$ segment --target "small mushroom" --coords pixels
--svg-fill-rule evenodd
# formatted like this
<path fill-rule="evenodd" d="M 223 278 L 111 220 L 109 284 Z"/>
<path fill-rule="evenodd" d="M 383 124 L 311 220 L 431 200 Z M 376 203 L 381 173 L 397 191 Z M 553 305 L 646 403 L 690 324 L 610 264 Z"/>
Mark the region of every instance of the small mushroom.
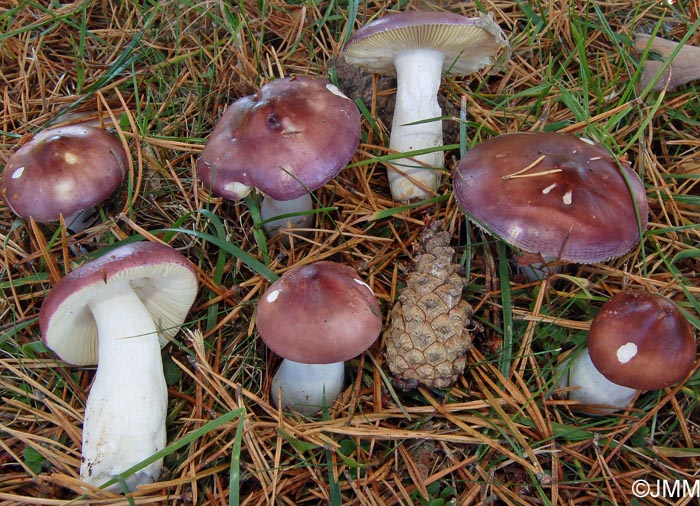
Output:
<path fill-rule="evenodd" d="M 700 80 L 700 47 L 685 44 L 678 50 L 673 59 L 657 80 L 652 84 L 651 91 L 672 90 L 682 85 L 693 81 Z M 678 47 L 678 42 L 672 41 L 659 37 L 652 37 L 646 34 L 636 33 L 634 45 L 637 52 L 642 53 L 648 48 L 651 53 L 656 53 L 666 61 Z M 654 77 L 665 62 L 648 59 L 642 63 L 642 71 L 639 82 L 640 87 L 644 89 Z"/>
<path fill-rule="evenodd" d="M 84 413 L 82 461 L 80 471 L 81 480 L 91 485 L 98 486 L 164 448 L 166 441 L 165 423 L 167 404 L 167 392 L 161 360 L 161 347 L 177 332 L 196 296 L 197 280 L 193 266 L 176 250 L 158 243 L 139 242 L 120 246 L 100 257 L 75 269 L 58 282 L 43 303 L 40 314 L 40 327 L 45 344 L 66 362 L 77 365 L 98 365 Z M 157 480 L 162 467 L 162 458 L 126 479 L 128 489 Z M 119 484 L 109 488 L 118 492 Z"/>
<path fill-rule="evenodd" d="M 290 77 L 272 81 L 262 87 L 256 94 L 240 98 L 231 105 L 222 116 L 210 136 L 197 164 L 198 174 L 206 189 L 224 198 L 235 200 L 244 198 L 254 186 L 266 195 L 261 206 L 266 218 L 289 213 L 301 213 L 313 209 L 310 193 L 332 180 L 348 163 L 359 145 L 360 131 L 360 114 L 357 106 L 334 85 L 322 78 L 310 77 Z M 278 223 L 269 227 L 273 232 Z M 277 202 L 266 203 L 269 198 Z"/>
<path fill-rule="evenodd" d="M 257 305 L 256 326 L 261 338 L 273 352 L 284 359 L 272 382 L 272 397 L 275 404 L 294 409 L 306 415 L 320 410 L 324 403 L 331 404 L 341 392 L 344 379 L 344 362 L 360 354 L 372 345 L 381 331 L 382 319 L 376 296 L 371 289 L 352 268 L 329 261 L 319 261 L 308 265 L 296 266 L 287 271 L 265 291 Z M 277 397 L 280 390 L 282 398 Z"/>
<path fill-rule="evenodd" d="M 463 75 L 471 74 L 492 63 L 499 49 L 508 44 L 505 35 L 491 17 L 469 18 L 454 13 L 442 12 L 410 11 L 385 16 L 369 23 L 356 31 L 345 46 L 343 54 L 346 61 L 378 74 L 397 74 L 397 92 L 389 148 L 399 153 L 434 148 L 432 152 L 392 161 L 387 171 L 393 198 L 398 201 L 432 197 L 439 186 L 444 163 L 444 153 L 439 148 L 443 145 L 442 112 L 437 100 L 442 74 Z"/>
<path fill-rule="evenodd" d="M 607 409 L 625 409 L 639 390 L 654 390 L 670 386 L 683 379 L 693 367 L 696 355 L 694 330 L 689 322 L 674 303 L 661 295 L 640 291 L 619 292 L 603 305 L 591 324 L 588 337 L 588 346 L 569 363 L 560 381 L 560 387 L 579 387 L 567 393 L 570 399 L 579 401 L 583 406 L 602 405 Z"/>
<path fill-rule="evenodd" d="M 45 130 L 37 134 L 28 142 L 17 149 L 9 159 L 0 179 L 2 197 L 10 209 L 20 217 L 31 217 L 38 222 L 57 221 L 62 214 L 71 231 L 79 231 L 80 213 L 89 209 L 103 201 L 116 190 L 124 178 L 127 164 L 127 157 L 120 141 L 103 129 L 89 126 L 76 125 Z"/>
<path fill-rule="evenodd" d="M 613 158 L 607 150 L 591 141 L 568 134 L 539 132 L 505 134 L 485 141 L 466 153 L 453 176 L 455 198 L 469 218 L 489 233 L 524 252 L 539 255 L 546 260 L 556 259 L 580 263 L 596 263 L 623 255 L 639 242 L 641 233 L 647 226 L 648 205 L 643 182 L 629 165 Z"/>

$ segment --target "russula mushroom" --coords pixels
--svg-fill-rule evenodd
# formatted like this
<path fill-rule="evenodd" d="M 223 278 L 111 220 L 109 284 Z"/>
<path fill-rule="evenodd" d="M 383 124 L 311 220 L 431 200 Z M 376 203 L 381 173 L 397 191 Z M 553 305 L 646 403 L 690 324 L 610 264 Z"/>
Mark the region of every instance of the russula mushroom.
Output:
<path fill-rule="evenodd" d="M 356 105 L 335 86 L 324 79 L 316 77 L 291 77 L 273 80 L 265 85 L 255 94 L 238 99 L 224 113 L 211 134 L 198 160 L 197 170 L 204 187 L 215 194 L 231 200 L 242 199 L 254 187 L 266 195 L 262 205 L 263 219 L 288 213 L 301 213 L 313 209 L 310 193 L 332 180 L 348 163 L 359 145 L 360 131 L 360 114 Z M 275 203 L 266 203 L 266 199 L 275 199 Z"/>
<path fill-rule="evenodd" d="M 508 43 L 501 29 L 490 16 L 471 18 L 448 12 L 409 11 L 385 16 L 374 20 L 357 30 L 347 43 L 343 52 L 346 61 L 374 73 L 396 75 L 397 83 L 396 99 L 389 144 L 390 149 L 399 153 L 435 148 L 432 152 L 394 160 L 388 166 L 388 175 L 393 199 L 402 202 L 434 196 L 440 183 L 444 162 L 442 120 L 442 112 L 437 100 L 442 74 L 447 73 L 459 76 L 471 74 L 492 63 L 498 51 Z"/>
<path fill-rule="evenodd" d="M 382 317 L 375 294 L 351 267 L 328 261 L 320 261 L 310 264 L 293 267 L 287 271 L 264 292 L 257 305 L 256 326 L 260 336 L 270 350 L 284 359 L 272 382 L 272 398 L 276 405 L 292 408 L 302 413 L 311 414 L 319 410 L 325 403 L 332 404 L 342 389 L 344 378 L 344 362 L 360 354 L 372 345 L 381 331 Z M 280 390 L 282 398 L 277 397 Z"/>
<path fill-rule="evenodd" d="M 0 178 L 0 185 L 2 197 L 10 209 L 20 217 L 31 217 L 38 222 L 57 221 L 62 214 L 67 225 L 72 231 L 79 231 L 79 213 L 95 206 L 112 194 L 121 183 L 125 175 L 127 164 L 127 157 L 119 139 L 100 128 L 80 125 L 75 125 L 45 130 L 37 134 L 28 142 L 17 149 L 11 156 Z"/>
<path fill-rule="evenodd" d="M 58 282 L 45 299 L 40 312 L 40 327 L 44 343 L 66 362 L 77 365 L 98 365 L 84 413 L 82 461 L 80 471 L 81 480 L 91 485 L 98 486 L 164 448 L 166 441 L 165 423 L 167 404 L 167 392 L 161 360 L 161 347 L 177 332 L 196 296 L 197 280 L 193 266 L 176 250 L 158 243 L 138 242 L 119 246 L 102 256 L 75 269 Z M 129 489 L 156 480 L 162 467 L 162 459 L 125 479 Z M 119 484 L 110 488 L 119 491 Z"/>
<path fill-rule="evenodd" d="M 681 381 L 691 370 L 695 362 L 696 348 L 694 331 L 689 321 L 672 301 L 660 295 L 642 291 L 627 291 L 618 293 L 605 303 L 592 321 L 589 332 L 587 346 L 563 371 L 560 386 L 578 387 L 568 392 L 568 397 L 585 405 L 603 405 L 608 409 L 625 409 L 639 390 L 654 390 L 664 388 Z"/>
<path fill-rule="evenodd" d="M 651 91 L 672 90 L 684 84 L 700 79 L 700 47 L 684 44 L 677 52 L 670 63 L 651 87 Z M 678 47 L 679 43 L 659 37 L 652 37 L 646 34 L 636 33 L 634 43 L 635 49 L 641 54 L 649 48 L 650 53 L 656 53 L 666 61 Z M 654 77 L 665 62 L 663 61 L 647 59 L 642 63 L 642 71 L 639 82 L 640 87 L 644 89 Z"/>
<path fill-rule="evenodd" d="M 539 132 L 504 134 L 481 143 L 466 153 L 453 176 L 454 196 L 469 218 L 486 231 L 524 252 L 539 255 L 546 260 L 556 259 L 579 263 L 596 263 L 623 255 L 639 242 L 641 233 L 647 226 L 648 205 L 643 182 L 629 165 L 613 158 L 605 148 L 590 141 L 568 134 Z"/>

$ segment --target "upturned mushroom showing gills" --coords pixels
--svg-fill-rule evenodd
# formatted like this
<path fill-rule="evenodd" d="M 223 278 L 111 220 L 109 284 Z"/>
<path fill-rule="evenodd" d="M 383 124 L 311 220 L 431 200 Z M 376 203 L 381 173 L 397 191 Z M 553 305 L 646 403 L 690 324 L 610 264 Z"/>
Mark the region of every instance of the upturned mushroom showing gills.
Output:
<path fill-rule="evenodd" d="M 98 365 L 84 413 L 82 458 L 80 472 L 81 479 L 90 485 L 99 486 L 164 448 L 166 441 L 167 390 L 161 360 L 161 348 L 179 329 L 197 294 L 197 279 L 193 266 L 176 250 L 158 243 L 140 242 L 119 246 L 97 259 L 75 269 L 58 282 L 43 303 L 40 315 L 40 327 L 45 344 L 66 362 L 77 365 Z M 162 458 L 125 479 L 129 490 L 158 479 L 162 466 Z M 118 483 L 109 488 L 114 491 L 121 490 Z"/>
<path fill-rule="evenodd" d="M 570 399 L 579 401 L 584 409 L 591 405 L 598 405 L 608 410 L 625 409 L 639 390 L 655 390 L 670 386 L 682 380 L 692 369 L 696 356 L 696 347 L 694 331 L 689 321 L 672 301 L 660 295 L 641 291 L 619 292 L 603 305 L 591 323 L 588 339 L 588 346 L 565 367 L 560 382 L 561 387 L 577 387 L 567 393 Z"/>
<path fill-rule="evenodd" d="M 648 205 L 644 186 L 640 178 L 628 164 L 614 158 L 604 147 L 570 134 L 550 133 L 512 133 L 492 138 L 469 150 L 462 159 L 453 177 L 455 198 L 467 216 L 487 232 L 524 252 L 539 255 L 548 261 L 554 259 L 579 263 L 596 263 L 620 256 L 631 250 L 640 241 L 640 235 L 647 227 Z"/>
<path fill-rule="evenodd" d="M 23 218 L 31 217 L 38 222 L 57 221 L 62 214 L 69 229 L 77 231 L 82 227 L 72 224 L 79 221 L 78 214 L 100 203 L 116 190 L 124 178 L 127 165 L 127 157 L 119 139 L 100 128 L 77 125 L 45 130 L 39 133 L 12 154 L 0 178 L 0 191 L 5 202 L 14 213 Z"/>
<path fill-rule="evenodd" d="M 491 17 L 468 18 L 454 13 L 441 12 L 412 11 L 388 15 L 374 20 L 356 31 L 345 46 L 343 54 L 346 61 L 373 73 L 395 75 L 397 80 L 396 100 L 390 138 L 389 149 L 399 153 L 428 149 L 434 149 L 427 153 L 393 160 L 387 169 L 393 199 L 403 202 L 433 197 L 440 183 L 444 162 L 442 119 L 442 112 L 437 100 L 442 73 L 460 76 L 473 73 L 492 63 L 499 50 L 508 44 L 504 33 Z"/>
<path fill-rule="evenodd" d="M 333 403 L 342 390 L 344 378 L 344 361 L 353 358 L 369 348 L 379 335 L 382 324 L 381 312 L 374 292 L 352 268 L 329 261 L 319 261 L 311 264 L 293 267 L 287 271 L 265 291 L 257 305 L 256 326 L 261 338 L 273 352 L 284 359 L 272 382 L 272 398 L 276 405 L 291 408 L 305 414 L 312 414 Z"/>
<path fill-rule="evenodd" d="M 237 200 L 246 196 L 254 186 L 265 195 L 262 206 L 265 218 L 286 213 L 301 213 L 312 209 L 311 192 L 331 181 L 350 161 L 360 142 L 360 114 L 356 105 L 335 86 L 324 79 L 316 77 L 291 77 L 273 80 L 262 87 L 257 93 L 238 99 L 225 111 L 212 132 L 198 161 L 197 170 L 205 189 L 226 199 Z M 267 202 L 270 198 L 277 202 Z"/>

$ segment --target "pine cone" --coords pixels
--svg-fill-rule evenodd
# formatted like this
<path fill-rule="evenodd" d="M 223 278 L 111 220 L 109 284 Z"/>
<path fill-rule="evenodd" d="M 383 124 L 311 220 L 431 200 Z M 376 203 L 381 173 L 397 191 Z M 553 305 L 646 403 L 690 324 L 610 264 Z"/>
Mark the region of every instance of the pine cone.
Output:
<path fill-rule="evenodd" d="M 389 314 L 389 326 L 386 338 L 386 357 L 389 367 L 399 386 L 406 388 L 416 387 L 418 383 L 431 388 L 445 388 L 454 383 L 464 370 L 466 362 L 466 351 L 472 346 L 468 328 L 473 308 L 461 297 L 466 281 L 457 273 L 461 266 L 453 262 L 454 248 L 449 246 L 450 234 L 439 230 L 440 222 L 434 222 L 423 231 L 415 248 L 415 264 L 407 279 L 407 283 Z"/>

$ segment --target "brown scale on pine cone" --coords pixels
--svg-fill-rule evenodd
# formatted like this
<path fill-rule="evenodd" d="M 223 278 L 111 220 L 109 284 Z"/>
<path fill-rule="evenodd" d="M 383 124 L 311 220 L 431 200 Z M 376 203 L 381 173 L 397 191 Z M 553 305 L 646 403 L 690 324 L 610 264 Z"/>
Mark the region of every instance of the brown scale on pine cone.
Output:
<path fill-rule="evenodd" d="M 461 297 L 466 281 L 459 273 L 460 265 L 453 262 L 454 248 L 449 246 L 450 234 L 439 229 L 440 222 L 433 222 L 422 232 L 414 249 L 415 264 L 408 276 L 406 283 L 389 315 L 389 326 L 385 340 L 387 362 L 398 386 L 405 388 L 411 388 L 421 384 L 431 388 L 445 388 L 454 383 L 464 370 L 466 362 L 466 351 L 472 346 L 469 330 L 472 307 Z"/>

